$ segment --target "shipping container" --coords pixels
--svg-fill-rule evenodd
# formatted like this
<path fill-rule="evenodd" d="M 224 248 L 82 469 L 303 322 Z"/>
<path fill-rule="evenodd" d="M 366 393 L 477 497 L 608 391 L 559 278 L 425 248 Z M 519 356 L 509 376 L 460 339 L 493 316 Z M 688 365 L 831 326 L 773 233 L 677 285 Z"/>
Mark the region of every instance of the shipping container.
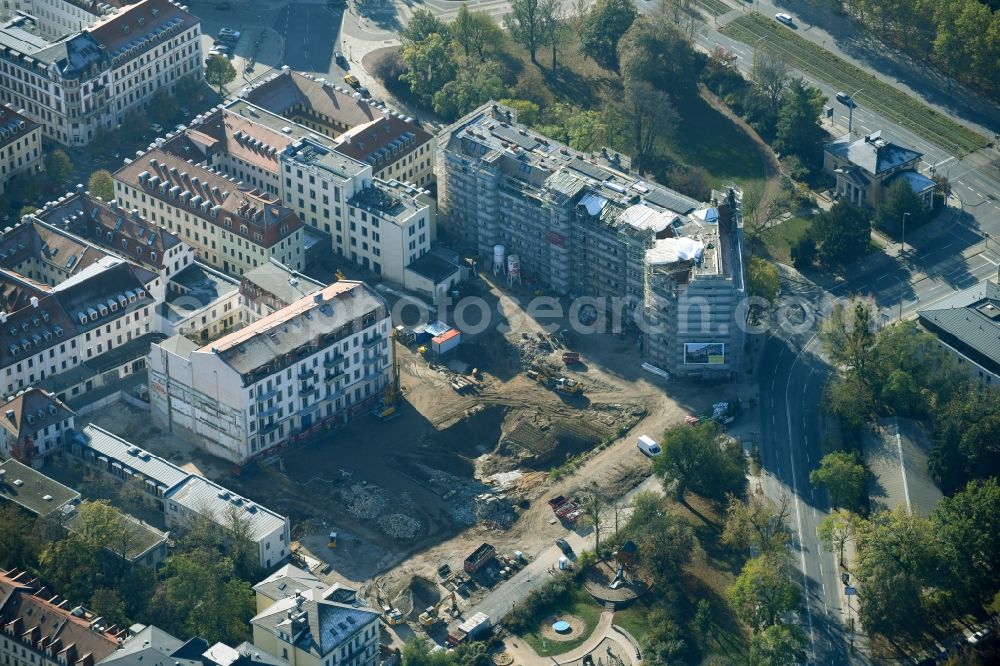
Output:
<path fill-rule="evenodd" d="M 437 354 L 445 354 L 458 346 L 461 340 L 459 331 L 453 328 L 438 336 L 432 339 L 432 349 Z"/>
<path fill-rule="evenodd" d="M 479 571 L 496 558 L 496 551 L 495 547 L 487 543 L 483 543 L 469 556 L 464 560 L 464 569 L 466 573 L 473 574 Z"/>

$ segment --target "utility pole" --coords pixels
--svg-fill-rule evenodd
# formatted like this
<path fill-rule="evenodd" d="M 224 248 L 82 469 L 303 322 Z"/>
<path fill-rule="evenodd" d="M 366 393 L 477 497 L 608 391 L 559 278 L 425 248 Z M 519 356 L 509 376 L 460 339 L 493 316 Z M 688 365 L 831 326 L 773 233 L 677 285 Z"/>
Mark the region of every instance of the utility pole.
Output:
<path fill-rule="evenodd" d="M 905 231 L 907 218 L 911 214 L 908 212 L 904 212 L 902 216 L 902 230 L 900 246 L 900 253 L 904 253 L 905 237 Z"/>
<path fill-rule="evenodd" d="M 853 120 L 853 110 L 857 104 L 855 100 L 857 94 L 863 91 L 863 88 L 859 88 L 859 89 L 850 95 L 849 100 L 850 104 L 849 107 L 849 136 L 853 135 L 852 134 Z"/>

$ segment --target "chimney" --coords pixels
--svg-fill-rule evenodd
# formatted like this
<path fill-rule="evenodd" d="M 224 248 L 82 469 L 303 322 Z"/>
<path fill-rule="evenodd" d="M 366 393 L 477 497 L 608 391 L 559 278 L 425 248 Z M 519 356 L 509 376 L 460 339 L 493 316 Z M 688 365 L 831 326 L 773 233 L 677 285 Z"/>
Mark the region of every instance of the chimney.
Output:
<path fill-rule="evenodd" d="M 8 316 L 6 311 L 0 311 L 0 323 L 6 323 L 7 319 Z"/>
<path fill-rule="evenodd" d="M 39 300 L 37 297 L 33 296 L 30 299 L 30 303 L 33 308 L 38 308 L 39 306 Z"/>

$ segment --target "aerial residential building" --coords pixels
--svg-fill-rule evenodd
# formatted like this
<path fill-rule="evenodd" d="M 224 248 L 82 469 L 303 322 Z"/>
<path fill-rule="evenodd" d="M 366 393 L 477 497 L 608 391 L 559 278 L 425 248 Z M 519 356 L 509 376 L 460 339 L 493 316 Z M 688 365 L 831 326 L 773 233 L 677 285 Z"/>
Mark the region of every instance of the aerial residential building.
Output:
<path fill-rule="evenodd" d="M 200 80 L 203 61 L 200 39 L 200 22 L 180 5 L 166 0 L 143 0 L 108 12 L 100 8 L 95 22 L 64 37 L 49 39 L 51 24 L 35 16 L 18 14 L 0 26 L 0 102 L 9 103 L 43 126 L 44 136 L 66 145 L 81 146 L 90 143 L 101 129 L 112 129 L 121 123 L 128 111 L 145 107 L 157 91 L 172 91 L 179 79 L 190 75 Z M 52 6 L 63 7 L 62 0 L 48 0 Z"/>
<path fill-rule="evenodd" d="M 597 306 L 607 325 L 617 330 L 645 329 L 651 321 L 669 320 L 641 336 L 645 360 L 672 374 L 709 374 L 738 372 L 742 360 L 737 305 L 743 297 L 742 226 L 735 198 L 731 200 L 725 226 L 718 225 L 719 205 L 701 203 L 634 175 L 628 157 L 606 150 L 593 154 L 580 153 L 518 125 L 515 110 L 490 102 L 442 131 L 438 153 L 439 213 L 449 233 L 496 272 L 513 281 L 524 276 L 559 294 L 603 299 Z M 693 365 L 661 350 L 676 347 L 667 337 L 690 329 L 688 319 L 699 314 L 684 302 L 652 317 L 648 304 L 652 298 L 650 273 L 666 256 L 652 250 L 691 240 L 690 236 L 716 239 L 701 243 L 718 257 L 716 281 L 709 280 L 710 270 L 693 271 L 699 285 L 685 287 L 691 297 L 711 297 L 714 321 L 724 327 L 703 340 L 726 339 L 729 362 Z M 719 236 L 727 236 L 721 250 Z"/>
<path fill-rule="evenodd" d="M 315 575 L 292 564 L 286 564 L 269 576 L 253 586 L 255 596 L 257 613 L 263 611 L 279 600 L 293 597 L 296 591 L 303 591 L 311 589 L 320 592 L 326 591 L 329 587 Z"/>
<path fill-rule="evenodd" d="M 827 144 L 824 148 L 824 169 L 836 178 L 835 193 L 856 206 L 878 206 L 882 201 L 886 191 L 895 181 L 903 180 L 928 209 L 933 205 L 933 195 L 936 185 L 935 181 L 916 171 L 923 154 L 895 143 L 882 136 L 882 132 L 874 132 L 856 140 L 852 135 L 844 135 Z"/>
<path fill-rule="evenodd" d="M 71 0 L 5 0 L 0 7 L 0 20 L 6 20 L 18 14 L 27 14 L 36 19 L 39 34 L 49 40 L 55 40 L 65 35 L 78 32 L 119 8 L 124 4 L 118 0 L 103 1 L 93 0 L 80 0 L 75 2 Z"/>
<path fill-rule="evenodd" d="M 170 529 L 184 529 L 197 516 L 213 521 L 226 535 L 234 520 L 244 521 L 249 528 L 249 534 L 256 547 L 260 566 L 268 570 L 287 558 L 290 553 L 290 528 L 288 519 L 199 475 L 180 468 L 168 461 L 140 448 L 93 424 L 72 433 L 67 444 L 68 451 L 120 483 L 140 479 L 140 486 L 164 513 L 166 524 Z"/>
<path fill-rule="evenodd" d="M 338 281 L 201 348 L 184 338 L 174 337 L 152 346 L 149 357 L 149 379 L 153 422 L 163 428 L 175 432 L 213 454 L 240 464 L 280 447 L 305 432 L 331 419 L 345 419 L 370 408 L 388 386 L 392 355 L 388 337 L 391 326 L 387 304 L 379 294 L 360 282 Z"/>
<path fill-rule="evenodd" d="M 174 666 L 287 666 L 282 661 L 247 642 L 242 643 L 234 648 L 223 643 L 209 644 L 204 638 L 196 637 L 183 641 L 156 627 L 138 624 L 129 627 L 129 634 L 116 651 L 100 662 L 101 666 L 166 666 L 170 663 Z"/>
<path fill-rule="evenodd" d="M 8 182 L 16 175 L 23 173 L 32 174 L 37 173 L 42 170 L 43 158 L 41 139 L 41 126 L 37 123 L 13 110 L 8 106 L 0 106 L 0 194 L 5 193 Z"/>
<path fill-rule="evenodd" d="M 32 386 L 7 400 L 0 407 L 0 423 L 4 427 L 0 437 L 0 457 L 11 458 L 34 467 L 39 467 L 49 455 L 60 448 L 67 430 L 74 427 L 75 412 L 50 393 Z"/>
<path fill-rule="evenodd" d="M 10 459 L 0 463 L 0 500 L 13 503 L 32 515 L 43 517 L 58 513 L 64 515 L 70 513 L 72 506 L 80 501 L 81 494 L 15 459 Z"/>
<path fill-rule="evenodd" d="M 324 666 L 335 663 L 339 666 L 376 666 L 379 662 L 380 621 L 378 612 L 372 609 L 337 602 L 323 598 L 322 593 L 315 589 L 307 589 L 277 601 L 251 620 L 254 644 L 286 661 L 291 666 Z"/>
<path fill-rule="evenodd" d="M 39 223 L 21 223 L 0 236 L 0 293 L 4 299 L 0 307 L 0 389 L 5 396 L 33 385 L 44 388 L 65 402 L 122 377 L 144 371 L 144 355 L 153 339 L 157 339 L 152 323 L 156 302 L 145 286 L 155 275 L 67 234 L 56 233 Z"/>
<path fill-rule="evenodd" d="M 388 181 L 393 179 L 428 187 L 434 179 L 435 145 L 434 138 L 411 119 L 362 99 L 358 93 L 309 75 L 294 72 L 285 66 L 281 72 L 242 92 L 241 96 L 250 103 L 286 118 L 337 141 L 339 151 L 373 167 L 373 176 Z"/>
<path fill-rule="evenodd" d="M 93 666 L 113 653 L 126 635 L 126 630 L 109 624 L 104 618 L 51 591 L 25 572 L 14 571 L 0 572 L 0 622 L 5 630 L 0 645 L 0 662 L 8 666 Z"/>
<path fill-rule="evenodd" d="M 958 362 L 982 383 L 989 385 L 1000 383 L 1000 289 L 996 281 L 987 280 L 939 300 L 929 307 L 918 311 L 918 322 L 925 329 L 937 337 L 942 346 L 957 358 Z"/>
<path fill-rule="evenodd" d="M 116 193 L 121 205 L 129 209 L 138 209 L 141 216 L 166 228 L 192 247 L 201 261 L 223 272 L 237 276 L 274 258 L 297 270 L 301 270 L 303 257 L 302 225 L 295 213 L 282 205 L 277 196 L 244 186 L 213 171 L 155 148 L 114 174 Z"/>
<path fill-rule="evenodd" d="M 244 274 L 239 286 L 244 322 L 252 322 L 264 317 L 324 288 L 323 284 L 305 275 L 291 270 L 272 259 L 272 261 Z"/>

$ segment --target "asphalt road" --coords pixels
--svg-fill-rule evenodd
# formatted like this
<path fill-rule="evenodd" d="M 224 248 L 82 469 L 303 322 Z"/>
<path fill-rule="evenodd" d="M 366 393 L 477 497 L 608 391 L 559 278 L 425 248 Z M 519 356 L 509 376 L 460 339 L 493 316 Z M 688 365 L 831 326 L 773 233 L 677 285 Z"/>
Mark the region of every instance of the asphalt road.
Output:
<path fill-rule="evenodd" d="M 280 9 L 272 27 L 283 36 L 285 45 L 283 64 L 297 71 L 318 73 L 322 75 L 335 74 L 341 71 L 334 61 L 334 53 L 338 48 L 342 9 L 330 9 L 320 4 L 290 3 Z M 341 83 L 342 73 L 336 77 L 335 83 Z"/>

